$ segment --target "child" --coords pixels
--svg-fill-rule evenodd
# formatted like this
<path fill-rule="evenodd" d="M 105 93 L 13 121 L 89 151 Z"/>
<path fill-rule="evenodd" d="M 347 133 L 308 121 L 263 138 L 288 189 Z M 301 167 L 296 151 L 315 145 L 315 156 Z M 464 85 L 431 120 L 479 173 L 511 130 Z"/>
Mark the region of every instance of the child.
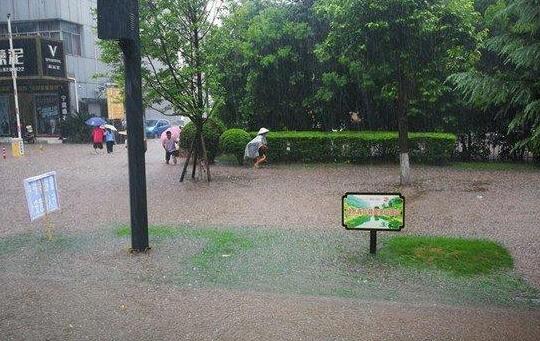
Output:
<path fill-rule="evenodd" d="M 107 153 L 109 154 L 113 152 L 113 146 L 115 143 L 115 138 L 113 130 L 107 129 L 105 133 L 105 140 L 107 149 Z"/>

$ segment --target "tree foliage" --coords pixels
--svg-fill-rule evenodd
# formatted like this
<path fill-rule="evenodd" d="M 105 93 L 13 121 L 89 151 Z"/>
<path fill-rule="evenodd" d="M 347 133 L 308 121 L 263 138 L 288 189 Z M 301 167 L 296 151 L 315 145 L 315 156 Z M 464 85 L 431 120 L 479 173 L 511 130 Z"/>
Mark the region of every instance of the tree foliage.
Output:
<path fill-rule="evenodd" d="M 158 106 L 173 110 L 174 114 L 179 114 L 189 117 L 196 128 L 194 148 L 203 152 L 194 154 L 201 158 L 207 159 L 206 150 L 202 131 L 208 117 L 213 114 L 214 104 L 210 101 L 209 90 L 210 69 L 207 59 L 206 40 L 220 10 L 220 2 L 208 0 L 140 0 L 140 34 L 142 58 L 142 70 L 144 103 L 153 107 Z M 122 66 L 120 51 L 116 42 L 101 42 L 103 51 L 102 58 L 113 65 L 114 77 L 121 78 Z"/>
<path fill-rule="evenodd" d="M 456 74 L 449 78 L 464 95 L 465 94 L 471 103 L 484 109 L 501 108 L 503 113 L 510 113 L 512 117 L 508 129 L 512 132 L 521 131 L 524 138 L 517 146 L 536 145 L 540 144 L 540 0 L 514 0 L 505 5 L 500 3 L 495 7 L 496 11 L 493 17 L 495 23 L 493 27 L 495 32 L 486 40 L 484 47 L 488 53 L 491 52 L 500 58 L 498 63 L 490 67 Z"/>
<path fill-rule="evenodd" d="M 213 106 L 207 95 L 209 86 L 208 81 L 209 66 L 207 61 L 206 42 L 209 31 L 213 27 L 216 14 L 219 10 L 218 3 L 207 0 L 140 0 L 140 32 L 142 56 L 143 85 L 145 104 L 152 106 L 159 104 L 164 104 L 166 109 L 172 109 L 174 113 L 188 116 L 192 121 L 199 122 L 203 121 L 203 113 L 212 112 Z M 110 77 L 115 80 L 121 80 L 123 75 L 123 68 L 121 51 L 116 41 L 99 41 L 102 50 L 101 59 L 112 66 Z"/>

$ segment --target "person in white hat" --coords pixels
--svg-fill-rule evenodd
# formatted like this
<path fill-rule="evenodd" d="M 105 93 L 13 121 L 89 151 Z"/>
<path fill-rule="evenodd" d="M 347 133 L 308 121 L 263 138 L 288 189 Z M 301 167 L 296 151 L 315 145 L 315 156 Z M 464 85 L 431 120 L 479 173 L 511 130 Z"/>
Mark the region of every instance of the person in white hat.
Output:
<path fill-rule="evenodd" d="M 261 128 L 258 132 L 257 136 L 253 139 L 246 145 L 244 159 L 251 159 L 255 160 L 254 168 L 258 168 L 261 163 L 265 162 L 267 158 L 266 153 L 268 149 L 266 135 L 270 131 L 265 128 Z"/>

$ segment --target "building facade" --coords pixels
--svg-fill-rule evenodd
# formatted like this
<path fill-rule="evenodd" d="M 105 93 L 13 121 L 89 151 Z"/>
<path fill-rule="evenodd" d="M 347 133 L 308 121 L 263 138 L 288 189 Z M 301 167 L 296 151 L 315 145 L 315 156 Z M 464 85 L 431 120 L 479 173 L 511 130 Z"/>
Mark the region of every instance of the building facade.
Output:
<path fill-rule="evenodd" d="M 11 14 L 12 32 L 18 45 L 32 40 L 36 55 L 31 54 L 33 50 L 30 46 L 24 55 L 22 47 L 15 51 L 16 62 L 25 62 L 32 67 L 34 60 L 37 68 L 35 75 L 21 73 L 19 93 L 20 114 L 23 127 L 29 123 L 33 126 L 38 135 L 56 135 L 56 123 L 64 114 L 78 110 L 98 116 L 106 116 L 105 107 L 105 96 L 108 79 L 97 77 L 107 72 L 107 66 L 99 60 L 100 54 L 97 39 L 95 17 L 96 0 L 0 0 L 0 62 L 8 65 L 0 65 L 0 136 L 14 135 L 13 126 L 14 104 L 11 74 L 2 72 L 2 68 L 9 68 L 9 57 L 1 58 L 8 50 L 4 49 L 8 36 L 7 15 Z M 48 43 L 61 42 L 56 49 L 51 48 L 50 52 L 58 53 L 57 57 L 65 60 L 65 73 L 51 77 L 46 72 L 51 66 L 45 66 L 43 58 L 49 49 Z"/>

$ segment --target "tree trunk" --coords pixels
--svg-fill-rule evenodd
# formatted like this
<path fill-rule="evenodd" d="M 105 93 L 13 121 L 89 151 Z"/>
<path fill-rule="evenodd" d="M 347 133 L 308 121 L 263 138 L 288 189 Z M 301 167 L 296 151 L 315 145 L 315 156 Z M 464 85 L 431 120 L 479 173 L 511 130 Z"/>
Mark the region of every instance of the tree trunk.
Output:
<path fill-rule="evenodd" d="M 195 178 L 197 163 L 199 156 L 198 149 L 199 151 L 199 145 L 198 147 L 199 140 L 198 135 L 199 137 L 199 130 L 197 127 L 197 131 L 196 134 L 194 138 L 194 147 L 195 145 L 194 152 L 192 172 L 191 178 L 193 179 Z"/>
<path fill-rule="evenodd" d="M 365 127 L 366 125 L 368 130 L 373 130 L 373 125 L 374 127 L 373 120 L 374 122 L 373 111 L 371 105 L 370 99 L 368 93 L 364 88 L 360 88 L 360 92 L 362 97 L 363 106 L 365 114 Z"/>
<path fill-rule="evenodd" d="M 210 168 L 210 163 L 208 157 L 207 150 L 205 146 L 204 136 L 201 133 L 200 138 L 202 149 L 204 164 L 203 166 L 206 168 L 207 180 L 209 182 L 211 181 Z"/>
<path fill-rule="evenodd" d="M 194 138 L 191 143 L 186 160 L 184 164 L 180 179 L 180 182 L 183 182 L 185 175 L 187 171 L 188 164 L 193 152 L 195 137 Z"/>
<path fill-rule="evenodd" d="M 406 97 L 407 86 L 401 65 L 401 62 L 398 62 L 398 89 L 397 108 L 398 118 L 399 140 L 400 166 L 400 185 L 405 186 L 410 185 L 411 181 L 409 158 L 408 133 L 407 108 L 407 95 Z"/>

